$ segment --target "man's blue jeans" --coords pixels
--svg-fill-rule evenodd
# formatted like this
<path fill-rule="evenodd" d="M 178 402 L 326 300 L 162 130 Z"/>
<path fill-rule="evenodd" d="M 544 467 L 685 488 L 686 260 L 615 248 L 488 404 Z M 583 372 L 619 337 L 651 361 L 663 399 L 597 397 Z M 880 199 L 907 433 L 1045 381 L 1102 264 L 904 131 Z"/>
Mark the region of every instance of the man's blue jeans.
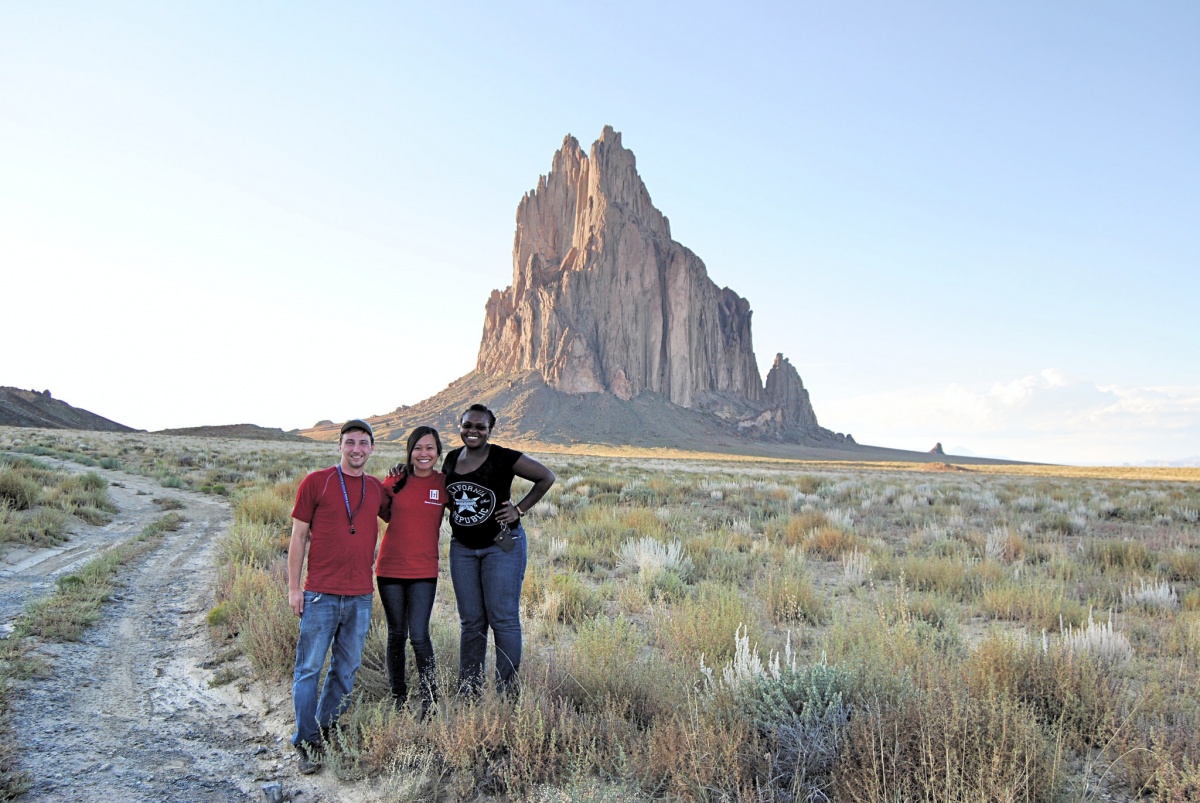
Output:
<path fill-rule="evenodd" d="M 483 684 L 488 628 L 492 630 L 495 643 L 495 673 L 500 692 L 512 691 L 521 659 L 522 639 L 519 606 L 527 558 L 527 541 L 523 529 L 518 526 L 513 531 L 513 549 L 508 553 L 493 545 L 483 549 L 470 549 L 451 539 L 449 555 L 451 574 L 460 620 L 460 691 L 470 694 L 478 693 Z"/>
<path fill-rule="evenodd" d="M 348 596 L 305 591 L 294 673 L 293 694 L 297 730 L 292 741 L 294 745 L 306 744 L 316 746 L 322 743 L 322 728 L 332 727 L 348 702 L 356 671 L 360 665 L 364 643 L 370 626 L 373 594 Z M 332 645 L 332 654 L 329 668 L 319 699 L 317 694 L 320 671 Z"/>

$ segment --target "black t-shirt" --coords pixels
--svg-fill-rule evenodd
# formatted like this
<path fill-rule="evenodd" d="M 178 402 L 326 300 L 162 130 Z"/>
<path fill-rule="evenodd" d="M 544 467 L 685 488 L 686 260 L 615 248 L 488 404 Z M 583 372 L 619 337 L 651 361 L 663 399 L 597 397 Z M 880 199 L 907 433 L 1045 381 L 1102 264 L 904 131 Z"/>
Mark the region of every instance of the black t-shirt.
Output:
<path fill-rule="evenodd" d="M 465 474 L 457 472 L 457 461 L 465 447 L 450 451 L 443 465 L 452 464 L 453 469 L 446 471 L 446 485 L 453 538 L 464 546 L 473 549 L 482 549 L 492 545 L 500 525 L 493 516 L 499 506 L 510 499 L 512 482 L 515 476 L 513 467 L 523 453 L 491 444 L 488 455 L 483 464 L 473 471 Z"/>

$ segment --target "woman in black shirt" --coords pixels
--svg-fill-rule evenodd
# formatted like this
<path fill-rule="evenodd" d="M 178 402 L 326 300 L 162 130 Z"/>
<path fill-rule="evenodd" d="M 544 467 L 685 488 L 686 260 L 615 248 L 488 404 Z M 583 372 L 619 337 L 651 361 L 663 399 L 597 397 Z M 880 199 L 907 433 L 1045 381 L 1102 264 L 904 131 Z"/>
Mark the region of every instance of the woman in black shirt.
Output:
<path fill-rule="evenodd" d="M 486 406 L 474 403 L 460 418 L 460 437 L 465 445 L 448 453 L 443 464 L 451 519 L 450 569 L 460 618 L 460 691 L 476 695 L 482 687 L 488 627 L 493 633 L 495 644 L 495 673 L 500 691 L 512 691 L 520 663 L 522 640 L 519 605 L 527 558 L 526 537 L 519 520 L 552 487 L 556 476 L 545 466 L 520 452 L 488 443 L 496 418 Z M 515 504 L 511 501 L 511 484 L 515 475 L 535 483 L 525 496 Z"/>

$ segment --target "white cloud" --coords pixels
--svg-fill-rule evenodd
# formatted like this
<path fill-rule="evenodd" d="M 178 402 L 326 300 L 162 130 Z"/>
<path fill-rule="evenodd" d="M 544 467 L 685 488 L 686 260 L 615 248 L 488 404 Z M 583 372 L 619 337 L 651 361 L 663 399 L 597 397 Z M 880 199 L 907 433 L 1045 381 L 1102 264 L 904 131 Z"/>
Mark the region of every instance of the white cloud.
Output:
<path fill-rule="evenodd" d="M 924 387 L 853 397 L 817 405 L 822 424 L 853 433 L 859 442 L 923 450 L 938 441 L 960 443 L 979 454 L 1038 461 L 1082 463 L 1117 463 L 1176 458 L 1200 453 L 1200 386 L 1163 385 L 1138 387 L 1099 383 L 1050 367 L 1035 374 L 973 387 L 955 383 L 939 388 Z"/>

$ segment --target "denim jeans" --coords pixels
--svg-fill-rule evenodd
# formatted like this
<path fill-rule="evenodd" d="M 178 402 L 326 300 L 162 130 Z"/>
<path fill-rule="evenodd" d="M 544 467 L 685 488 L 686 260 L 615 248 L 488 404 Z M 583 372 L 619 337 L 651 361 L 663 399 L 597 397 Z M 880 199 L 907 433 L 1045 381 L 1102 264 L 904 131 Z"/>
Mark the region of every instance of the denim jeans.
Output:
<path fill-rule="evenodd" d="M 519 605 L 527 558 L 527 543 L 523 529 L 519 526 L 513 530 L 513 549 L 507 553 L 494 545 L 481 549 L 470 549 L 451 539 L 449 556 L 452 581 L 456 597 L 461 627 L 459 684 L 461 691 L 468 694 L 478 693 L 483 684 L 488 628 L 492 629 L 495 645 L 495 674 L 500 691 L 506 692 L 514 689 L 515 675 L 520 666 L 522 633 L 519 615 Z"/>
<path fill-rule="evenodd" d="M 293 744 L 321 745 L 323 728 L 331 728 L 347 704 L 370 625 L 373 594 L 348 596 L 305 591 L 294 673 L 293 694 L 297 730 L 292 739 Z M 332 645 L 332 654 L 328 671 L 319 699 L 317 692 L 320 672 Z"/>
<path fill-rule="evenodd" d="M 400 579 L 377 577 L 378 590 L 385 614 L 388 629 L 386 659 L 392 697 L 398 702 L 407 701 L 408 691 L 406 673 L 406 641 L 411 640 L 416 663 L 423 702 L 432 702 L 436 696 L 435 657 L 430 635 L 430 621 L 436 590 L 437 579 Z"/>

